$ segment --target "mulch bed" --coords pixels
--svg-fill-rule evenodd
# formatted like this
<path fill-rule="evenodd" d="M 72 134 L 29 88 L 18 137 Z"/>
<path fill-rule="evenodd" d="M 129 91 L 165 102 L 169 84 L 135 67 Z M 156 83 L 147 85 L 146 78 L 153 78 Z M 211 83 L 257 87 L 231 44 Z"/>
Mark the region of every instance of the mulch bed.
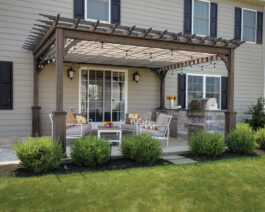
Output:
<path fill-rule="evenodd" d="M 168 161 L 162 159 L 158 160 L 155 164 L 151 165 L 140 165 L 134 162 L 124 158 L 119 158 L 121 159 L 113 159 L 104 165 L 100 167 L 94 168 L 90 168 L 82 166 L 77 166 L 70 163 L 71 164 L 65 164 L 60 166 L 58 170 L 55 170 L 44 174 L 63 174 L 78 173 L 88 171 L 97 171 L 112 170 L 127 169 L 129 168 L 146 167 L 166 165 L 172 164 Z M 27 177 L 39 175 L 45 175 L 43 174 L 34 174 L 26 170 L 19 165 L 15 164 L 13 165 L 8 165 L 0 166 L 0 177 Z"/>
<path fill-rule="evenodd" d="M 181 155 L 183 156 L 200 162 L 215 161 L 228 159 L 239 158 L 248 157 L 252 157 L 265 156 L 265 151 L 258 149 L 256 149 L 253 154 L 239 154 L 226 151 L 223 155 L 215 157 L 208 156 L 202 155 L 194 155 L 190 153 L 186 154 Z"/>

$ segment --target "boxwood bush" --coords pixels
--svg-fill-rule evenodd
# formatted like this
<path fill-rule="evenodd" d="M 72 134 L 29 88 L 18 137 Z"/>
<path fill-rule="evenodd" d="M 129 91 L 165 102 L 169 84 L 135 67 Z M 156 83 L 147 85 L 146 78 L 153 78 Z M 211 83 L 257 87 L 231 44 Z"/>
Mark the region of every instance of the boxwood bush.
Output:
<path fill-rule="evenodd" d="M 265 129 L 263 128 L 261 129 L 260 129 L 257 131 L 256 132 L 254 138 L 255 136 L 255 141 L 257 145 L 257 147 L 263 150 L 265 150 Z"/>
<path fill-rule="evenodd" d="M 231 152 L 247 154 L 250 154 L 254 152 L 255 146 L 254 134 L 252 129 L 248 124 L 244 123 L 241 123 L 237 125 L 235 130 L 231 131 L 226 137 L 226 143 L 228 147 Z"/>
<path fill-rule="evenodd" d="M 35 138 L 30 137 L 24 142 L 18 142 L 17 145 L 13 146 L 13 148 L 15 151 L 17 156 L 20 160 L 21 161 L 21 165 L 26 169 L 36 173 L 42 172 L 46 172 L 50 170 L 57 169 L 60 165 L 61 160 L 63 156 L 63 152 L 61 144 L 57 142 L 53 142 L 51 137 L 47 137 Z"/>
<path fill-rule="evenodd" d="M 193 154 L 199 154 L 204 155 L 213 156 L 215 157 L 223 154 L 225 150 L 225 146 L 223 140 L 223 136 L 219 134 L 200 131 L 197 134 L 190 137 L 188 142 L 190 149 Z"/>
<path fill-rule="evenodd" d="M 148 134 L 142 134 L 140 135 L 136 135 L 130 136 L 123 138 L 121 148 L 122 154 L 127 158 L 141 164 L 152 164 L 156 162 L 160 157 L 162 153 L 162 149 L 161 148 L 158 140 L 154 139 Z"/>
<path fill-rule="evenodd" d="M 74 145 L 71 146 L 71 155 L 73 163 L 77 165 L 81 165 L 90 167 L 94 167 L 102 165 L 109 161 L 110 157 L 110 143 L 104 140 L 98 138 L 94 136 L 84 136 L 82 137 L 74 140 Z"/>

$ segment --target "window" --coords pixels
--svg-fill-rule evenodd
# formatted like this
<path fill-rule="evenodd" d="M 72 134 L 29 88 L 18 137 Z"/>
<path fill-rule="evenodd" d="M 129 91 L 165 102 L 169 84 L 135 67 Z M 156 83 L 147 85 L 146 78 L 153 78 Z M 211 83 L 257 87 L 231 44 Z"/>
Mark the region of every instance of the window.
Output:
<path fill-rule="evenodd" d="M 256 30 L 257 16 L 257 12 L 255 11 L 244 9 L 243 8 L 242 23 L 242 40 L 250 42 L 256 42 Z"/>
<path fill-rule="evenodd" d="M 1 62 L 0 60 L 0 109 L 12 109 L 13 107 L 13 66 L 12 62 Z"/>
<path fill-rule="evenodd" d="M 221 77 L 219 76 L 196 75 L 194 75 L 188 74 L 187 77 L 187 93 L 186 98 L 187 106 L 193 99 L 206 98 L 214 98 L 217 100 L 218 108 L 219 110 L 221 106 Z"/>
<path fill-rule="evenodd" d="M 193 3 L 193 30 L 192 34 L 202 35 L 203 36 L 207 36 L 209 35 L 210 27 L 210 2 L 202 0 L 194 0 Z"/>
<path fill-rule="evenodd" d="M 192 101 L 190 100 L 201 98 L 203 98 L 203 77 L 201 76 L 195 76 L 189 75 L 188 78 L 188 103 Z"/>
<path fill-rule="evenodd" d="M 110 23 L 110 16 L 111 0 L 86 0 L 85 3 L 85 16 L 87 20 L 99 20 L 102 22 Z"/>
<path fill-rule="evenodd" d="M 215 98 L 217 100 L 218 108 L 220 108 L 221 103 L 220 105 L 221 90 L 220 83 L 221 85 L 220 78 L 221 77 L 210 77 L 206 76 L 206 84 L 205 97 L 208 98 Z"/>
<path fill-rule="evenodd" d="M 126 109 L 125 104 L 126 106 L 126 87 L 126 73 L 122 72 L 97 70 L 81 70 L 81 83 L 80 106 L 80 112 L 89 119 L 91 119 L 93 122 L 116 121 L 124 120 L 125 116 Z"/>

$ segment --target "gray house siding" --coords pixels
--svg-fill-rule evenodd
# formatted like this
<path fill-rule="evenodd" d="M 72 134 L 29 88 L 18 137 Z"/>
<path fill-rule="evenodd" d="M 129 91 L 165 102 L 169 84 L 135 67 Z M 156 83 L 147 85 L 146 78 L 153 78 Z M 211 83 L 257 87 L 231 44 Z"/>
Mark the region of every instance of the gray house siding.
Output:
<path fill-rule="evenodd" d="M 0 110 L 0 137 L 21 136 L 27 136 L 31 135 L 32 120 L 31 113 L 31 107 L 33 103 L 33 58 L 31 53 L 21 48 L 26 38 L 29 34 L 36 19 L 39 19 L 38 13 L 44 13 L 54 15 L 58 13 L 66 17 L 73 17 L 73 0 L 48 0 L 44 1 L 36 0 L 11 0 L 13 1 L 0 0 L 0 61 L 12 61 L 14 64 L 13 76 L 14 75 L 14 110 Z M 183 0 L 121 0 L 121 25 L 135 25 L 139 27 L 144 27 L 162 30 L 167 29 L 174 32 L 179 32 L 183 31 L 183 13 L 184 7 Z M 238 113 L 240 119 L 244 118 L 244 112 L 249 104 L 254 103 L 259 96 L 263 95 L 264 85 L 263 46 L 254 44 L 245 44 L 236 51 L 235 70 L 235 109 Z M 159 103 L 159 82 L 154 73 L 147 70 L 139 70 L 143 81 L 138 84 L 131 82 L 133 70 L 129 69 L 128 111 L 148 110 L 157 107 Z M 237 6 L 263 11 L 263 7 L 229 0 L 215 0 L 218 4 L 218 36 L 229 39 L 233 38 L 234 28 L 234 7 Z M 55 107 L 55 83 L 52 70 L 40 74 L 40 88 L 41 124 L 42 129 L 45 134 L 49 134 L 49 122 L 47 114 Z M 78 106 L 76 95 L 77 89 L 76 84 L 68 84 L 65 76 L 65 108 L 72 106 Z M 177 78 L 175 73 L 174 78 L 167 76 L 166 87 L 167 94 L 177 94 Z M 221 65 L 216 67 L 217 73 L 221 72 L 225 75 L 224 67 Z M 196 67 L 191 70 L 195 71 Z"/>

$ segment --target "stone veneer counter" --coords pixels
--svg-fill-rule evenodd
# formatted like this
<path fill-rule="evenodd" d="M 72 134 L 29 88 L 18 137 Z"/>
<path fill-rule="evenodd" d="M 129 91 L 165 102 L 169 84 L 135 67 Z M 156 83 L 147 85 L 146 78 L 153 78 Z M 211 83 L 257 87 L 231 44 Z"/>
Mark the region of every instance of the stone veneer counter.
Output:
<path fill-rule="evenodd" d="M 157 113 L 165 113 L 173 116 L 170 126 L 170 136 L 175 138 L 179 138 L 187 139 L 193 134 L 200 130 L 203 130 L 209 132 L 216 132 L 221 134 L 224 135 L 225 125 L 225 111 L 217 110 L 175 110 L 165 109 L 167 110 L 158 110 Z"/>

